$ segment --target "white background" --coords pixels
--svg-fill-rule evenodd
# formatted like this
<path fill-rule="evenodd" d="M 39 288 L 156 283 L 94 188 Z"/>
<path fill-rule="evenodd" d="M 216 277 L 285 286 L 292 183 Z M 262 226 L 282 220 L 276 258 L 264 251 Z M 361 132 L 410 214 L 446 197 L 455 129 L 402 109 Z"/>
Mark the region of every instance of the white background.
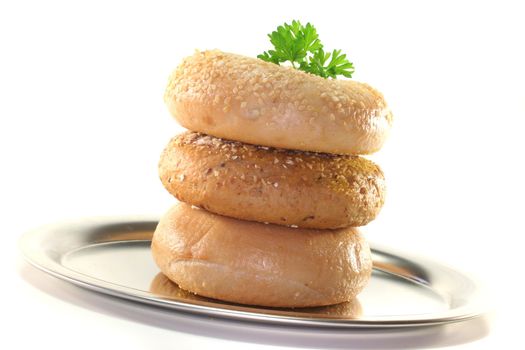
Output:
<path fill-rule="evenodd" d="M 3 280 L 1 291 L 3 321 L 8 321 L 0 345 L 14 341 L 21 346 L 52 346 L 56 349 L 122 346 L 133 348 L 218 345 L 243 349 L 251 340 L 264 349 L 267 345 L 342 346 L 329 339 L 308 343 L 283 335 L 264 340 L 234 334 L 231 329 L 205 335 L 183 319 L 172 328 L 155 319 L 155 313 L 146 317 L 132 316 L 136 309 L 115 308 L 116 301 L 85 293 L 33 270 L 21 261 L 16 244 L 23 231 L 43 224 L 82 216 L 132 214 L 161 214 L 174 202 L 158 181 L 156 165 L 161 151 L 171 136 L 180 130 L 163 105 L 162 94 L 169 74 L 182 58 L 197 49 L 218 49 L 253 56 L 270 47 L 266 35 L 285 20 L 298 19 L 315 24 L 326 48 L 341 48 L 356 66 L 355 79 L 368 82 L 383 92 L 396 118 L 390 139 L 372 159 L 383 167 L 388 183 L 388 201 L 377 220 L 364 229 L 369 240 L 437 259 L 479 278 L 487 287 L 494 312 L 488 337 L 456 346 L 463 348 L 493 348 L 509 340 L 518 340 L 523 311 L 521 245 L 524 189 L 523 182 L 525 95 L 524 13 L 517 2 L 375 1 L 359 2 L 302 1 L 226 2 L 111 2 L 1 1 L 0 6 L 0 132 L 1 171 L 0 192 L 3 242 L 0 255 Z M 343 346 L 395 346 L 377 343 L 347 343 Z M 448 343 L 438 339 L 433 345 L 442 346 Z M 419 346 L 430 346 L 433 342 L 420 342 Z"/>

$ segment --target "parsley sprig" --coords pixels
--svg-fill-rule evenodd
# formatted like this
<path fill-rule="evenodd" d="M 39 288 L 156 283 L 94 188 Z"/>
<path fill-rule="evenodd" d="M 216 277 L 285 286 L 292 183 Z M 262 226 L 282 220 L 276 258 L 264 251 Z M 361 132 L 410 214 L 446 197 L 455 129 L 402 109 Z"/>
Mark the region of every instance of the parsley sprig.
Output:
<path fill-rule="evenodd" d="M 340 50 L 334 50 L 331 52 L 325 52 L 316 30 L 314 26 L 308 23 L 304 26 L 299 21 L 295 20 L 290 24 L 285 23 L 277 28 L 277 30 L 268 35 L 270 42 L 274 45 L 274 50 L 268 50 L 257 56 L 260 59 L 277 64 L 289 61 L 294 68 L 326 78 L 337 78 L 338 74 L 351 79 L 354 70 L 353 65 Z"/>

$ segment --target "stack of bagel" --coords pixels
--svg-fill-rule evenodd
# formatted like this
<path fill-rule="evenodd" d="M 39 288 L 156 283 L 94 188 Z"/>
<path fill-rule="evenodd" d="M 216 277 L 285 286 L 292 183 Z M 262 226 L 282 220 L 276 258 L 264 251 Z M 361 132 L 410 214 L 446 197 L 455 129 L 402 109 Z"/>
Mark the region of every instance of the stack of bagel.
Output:
<path fill-rule="evenodd" d="M 381 147 L 390 129 L 392 116 L 381 94 L 368 85 L 354 81 L 326 79 L 297 70 L 256 59 L 218 51 L 203 51 L 186 58 L 172 74 L 165 95 L 165 101 L 171 113 L 182 126 L 190 130 L 173 138 L 162 153 L 159 165 L 160 178 L 166 189 L 179 200 L 160 220 L 152 241 L 152 254 L 161 271 L 181 288 L 199 295 L 236 303 L 276 307 L 304 307 L 336 304 L 353 299 L 365 286 L 371 276 L 372 264 L 369 246 L 356 227 L 365 225 L 376 217 L 384 202 L 385 184 L 383 173 L 375 163 L 357 155 L 373 153 Z"/>

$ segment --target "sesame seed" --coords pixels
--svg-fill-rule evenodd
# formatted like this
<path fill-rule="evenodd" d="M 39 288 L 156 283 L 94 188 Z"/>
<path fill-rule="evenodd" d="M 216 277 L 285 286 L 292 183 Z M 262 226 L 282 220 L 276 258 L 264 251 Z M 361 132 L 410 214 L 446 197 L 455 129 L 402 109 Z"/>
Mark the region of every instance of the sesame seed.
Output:
<path fill-rule="evenodd" d="M 279 185 L 276 181 L 273 185 L 276 189 Z"/>
<path fill-rule="evenodd" d="M 260 116 L 260 111 L 258 109 L 255 109 L 251 110 L 251 112 L 249 112 L 248 116 L 251 117 L 256 117 Z"/>
<path fill-rule="evenodd" d="M 180 174 L 178 177 L 179 182 L 183 182 L 185 178 L 185 175 L 184 174 Z"/>

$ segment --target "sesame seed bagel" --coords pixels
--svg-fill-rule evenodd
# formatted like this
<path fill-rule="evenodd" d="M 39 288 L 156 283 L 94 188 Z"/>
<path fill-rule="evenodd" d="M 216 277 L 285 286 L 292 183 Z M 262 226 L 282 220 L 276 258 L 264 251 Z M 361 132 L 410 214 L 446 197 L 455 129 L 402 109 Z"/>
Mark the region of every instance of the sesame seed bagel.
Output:
<path fill-rule="evenodd" d="M 159 165 L 160 179 L 167 190 L 179 200 L 205 209 L 215 213 L 241 219 L 307 228 L 332 229 L 350 226 L 362 226 L 374 219 L 384 203 L 385 183 L 382 171 L 372 162 L 362 157 L 297 151 L 252 145 L 192 132 L 186 132 L 172 139 L 162 154 Z"/>
<path fill-rule="evenodd" d="M 224 138 L 255 144 L 280 148 L 339 154 L 370 154 L 381 148 L 391 127 L 392 115 L 381 93 L 366 84 L 350 80 L 340 80 L 326 79 L 294 69 L 239 55 L 217 51 L 203 51 L 186 58 L 172 74 L 164 98 L 169 110 L 182 126 L 188 129 Z"/>
<path fill-rule="evenodd" d="M 183 289 L 204 296 L 236 303 L 276 307 L 305 307 L 335 304 L 351 300 L 362 290 L 371 276 L 372 262 L 369 247 L 356 228 L 328 230 L 293 229 L 277 225 L 270 225 L 234 219 L 215 214 L 180 203 L 170 209 L 161 219 L 153 236 L 151 248 L 154 260 L 162 272 Z"/>

